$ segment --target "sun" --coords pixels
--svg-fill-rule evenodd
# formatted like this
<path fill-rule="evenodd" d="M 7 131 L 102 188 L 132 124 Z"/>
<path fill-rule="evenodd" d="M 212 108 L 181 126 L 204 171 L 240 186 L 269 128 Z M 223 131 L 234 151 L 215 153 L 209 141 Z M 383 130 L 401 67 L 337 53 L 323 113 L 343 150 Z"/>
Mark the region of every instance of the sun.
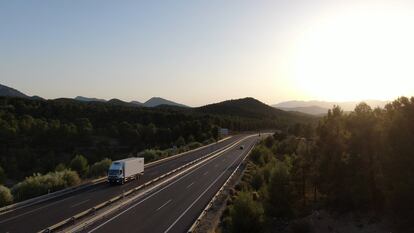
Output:
<path fill-rule="evenodd" d="M 354 6 L 339 10 L 333 10 L 328 14 L 321 15 L 299 36 L 292 43 L 291 73 L 294 81 L 301 91 L 312 98 L 332 100 L 390 99 L 403 95 L 414 95 L 414 8 L 392 5 Z"/>

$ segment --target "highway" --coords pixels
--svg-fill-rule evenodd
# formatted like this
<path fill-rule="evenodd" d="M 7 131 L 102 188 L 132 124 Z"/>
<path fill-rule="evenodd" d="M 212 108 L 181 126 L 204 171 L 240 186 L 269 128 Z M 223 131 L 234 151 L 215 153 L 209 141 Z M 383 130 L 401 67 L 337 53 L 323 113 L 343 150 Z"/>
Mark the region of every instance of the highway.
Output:
<path fill-rule="evenodd" d="M 137 199 L 131 204 L 108 217 L 91 225 L 85 232 L 90 232 L 103 233 L 108 232 L 127 233 L 140 232 L 145 233 L 149 232 L 154 233 L 183 233 L 187 231 L 205 207 L 231 174 L 237 167 L 250 149 L 259 138 L 255 136 L 246 139 L 237 146 L 210 160 L 194 168 L 187 173 L 183 174 L 156 191 Z M 239 145 L 244 145 L 246 149 L 239 149 Z"/>
<path fill-rule="evenodd" d="M 207 147 L 161 163 L 145 169 L 144 175 L 138 180 L 129 182 L 123 185 L 119 185 L 111 186 L 105 182 L 84 190 L 31 206 L 19 209 L 6 213 L 0 215 L 0 232 L 17 233 L 23 233 L 36 232 L 55 224 L 74 215 L 91 208 L 98 204 L 108 200 L 113 197 L 121 194 L 125 191 L 129 190 L 183 165 L 198 158 L 230 144 L 240 139 L 244 135 L 237 135 L 229 139 L 211 145 Z"/>

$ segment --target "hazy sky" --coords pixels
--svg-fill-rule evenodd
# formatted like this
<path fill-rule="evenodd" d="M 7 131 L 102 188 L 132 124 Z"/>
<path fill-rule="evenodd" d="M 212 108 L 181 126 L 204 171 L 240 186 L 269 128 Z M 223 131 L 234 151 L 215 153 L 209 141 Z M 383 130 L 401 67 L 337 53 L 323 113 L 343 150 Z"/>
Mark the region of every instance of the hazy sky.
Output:
<path fill-rule="evenodd" d="M 13 1 L 0 1 L 0 83 L 14 87 L 28 94 L 42 96 L 47 98 L 84 96 L 144 101 L 153 96 L 159 96 L 189 105 L 196 106 L 227 99 L 251 96 L 270 104 L 292 99 L 307 100 L 311 99 L 332 100 L 391 99 L 401 95 L 414 95 L 414 4 L 409 1 L 390 0 L 386 1 L 319 1 L 315 0 L 257 1 L 190 0 L 186 1 L 106 1 L 102 0 L 56 1 Z"/>

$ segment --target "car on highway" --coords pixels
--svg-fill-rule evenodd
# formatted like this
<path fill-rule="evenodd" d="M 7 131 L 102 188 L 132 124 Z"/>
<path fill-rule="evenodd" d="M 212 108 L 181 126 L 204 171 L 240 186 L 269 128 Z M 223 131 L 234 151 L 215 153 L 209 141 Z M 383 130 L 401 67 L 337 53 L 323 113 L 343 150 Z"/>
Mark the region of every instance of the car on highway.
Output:
<path fill-rule="evenodd" d="M 245 149 L 244 148 L 244 145 L 242 145 L 238 148 L 241 150 Z"/>

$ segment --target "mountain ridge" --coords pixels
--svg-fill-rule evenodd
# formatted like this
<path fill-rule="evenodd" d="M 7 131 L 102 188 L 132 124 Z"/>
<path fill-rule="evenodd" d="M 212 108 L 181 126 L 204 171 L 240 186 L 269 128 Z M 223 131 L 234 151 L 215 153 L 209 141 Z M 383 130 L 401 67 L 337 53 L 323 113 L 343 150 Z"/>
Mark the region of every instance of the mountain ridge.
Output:
<path fill-rule="evenodd" d="M 186 105 L 169 100 L 159 97 L 153 97 L 149 99 L 143 103 L 135 100 L 128 102 L 115 98 L 108 100 L 99 98 L 80 96 L 76 96 L 73 100 L 84 102 L 101 102 L 106 103 L 117 104 L 126 106 L 145 107 L 169 106 L 185 107 L 188 108 Z M 30 98 L 38 100 L 46 100 L 39 96 L 35 96 L 31 97 L 23 93 L 18 90 L 8 86 L 0 84 L 0 96 L 13 97 L 26 98 Z M 61 97 L 60 98 L 56 98 L 56 100 L 63 99 L 69 99 Z"/>
<path fill-rule="evenodd" d="M 183 104 L 177 103 L 173 101 L 169 100 L 159 97 L 153 97 L 143 103 L 143 106 L 148 107 L 156 107 L 162 105 L 166 105 L 182 107 L 189 107 Z"/>
<path fill-rule="evenodd" d="M 317 100 L 305 101 L 291 100 L 293 101 L 289 101 L 281 102 L 277 104 L 273 104 L 272 107 L 283 109 L 290 111 L 298 111 L 307 113 L 312 112 L 321 112 L 326 110 L 326 113 L 330 109 L 335 105 L 339 106 L 345 111 L 350 111 L 354 110 L 355 106 L 361 102 L 365 102 L 373 108 L 378 107 L 384 107 L 390 101 L 374 100 L 350 101 L 342 101 L 344 102 L 336 101 L 338 102 L 332 101 L 321 101 Z"/>
<path fill-rule="evenodd" d="M 323 115 L 328 113 L 326 112 L 330 109 L 317 106 L 307 106 L 303 107 L 290 107 L 292 108 L 284 107 L 274 107 L 285 111 L 299 112 L 314 115 Z"/>
<path fill-rule="evenodd" d="M 18 90 L 11 87 L 9 87 L 5 85 L 0 84 L 0 96 L 16 97 L 25 98 L 29 98 L 31 97 L 19 91 Z"/>
<path fill-rule="evenodd" d="M 275 108 L 264 103 L 258 100 L 251 97 L 247 97 L 245 98 L 228 100 L 220 102 L 202 106 L 194 109 L 194 110 L 205 114 L 222 115 L 235 116 L 239 117 L 252 118 L 260 119 L 264 121 L 269 121 L 286 122 L 290 121 L 298 123 L 307 123 L 317 118 L 315 116 L 303 113 L 293 112 L 289 112 Z"/>

